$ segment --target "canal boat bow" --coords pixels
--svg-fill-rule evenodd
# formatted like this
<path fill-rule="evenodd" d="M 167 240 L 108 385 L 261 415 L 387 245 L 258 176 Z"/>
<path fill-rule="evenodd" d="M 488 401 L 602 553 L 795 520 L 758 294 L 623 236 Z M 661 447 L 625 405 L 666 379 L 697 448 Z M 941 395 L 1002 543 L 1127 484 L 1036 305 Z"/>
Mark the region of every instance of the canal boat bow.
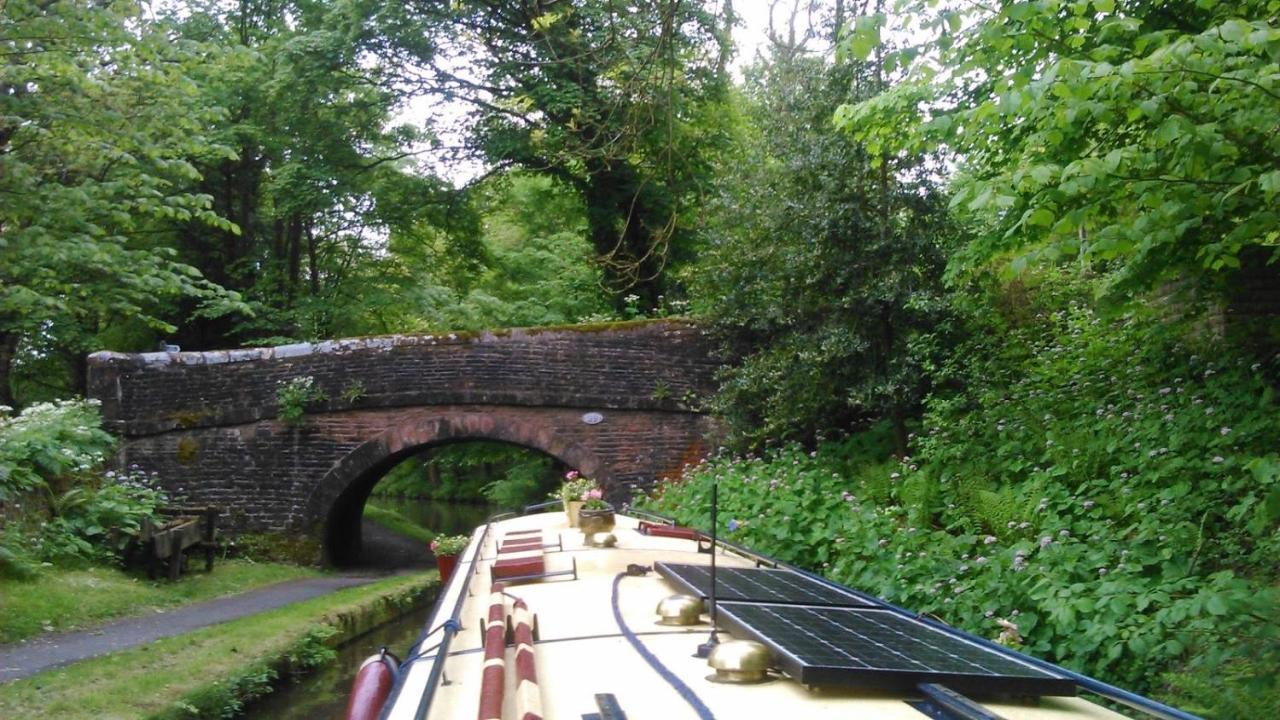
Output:
<path fill-rule="evenodd" d="M 400 666 L 383 708 L 355 708 L 387 720 L 627 718 L 798 718 L 1006 718 L 1010 720 L 1080 720 L 1124 717 L 1102 703 L 1125 705 L 1144 716 L 1188 720 L 1195 716 L 971 635 L 742 548 L 647 516 L 617 514 L 612 529 L 585 533 L 569 524 L 562 511 L 496 518 L 477 529 L 436 602 L 422 634 Z"/>

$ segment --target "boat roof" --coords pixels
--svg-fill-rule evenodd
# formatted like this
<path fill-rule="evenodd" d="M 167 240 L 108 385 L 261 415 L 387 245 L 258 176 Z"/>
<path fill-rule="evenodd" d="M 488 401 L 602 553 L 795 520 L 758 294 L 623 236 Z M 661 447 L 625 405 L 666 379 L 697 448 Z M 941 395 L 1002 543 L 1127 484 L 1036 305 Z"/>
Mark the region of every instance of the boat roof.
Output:
<path fill-rule="evenodd" d="M 785 674 L 771 671 L 768 681 L 755 684 L 715 683 L 706 659 L 695 657 L 695 651 L 710 635 L 710 625 L 662 626 L 654 609 L 665 597 L 689 591 L 655 571 L 639 576 L 624 575 L 630 565 L 652 568 L 657 563 L 708 565 L 711 557 L 694 539 L 642 534 L 639 518 L 617 514 L 614 547 L 589 547 L 583 533 L 569 525 L 562 511 L 508 518 L 477 529 L 404 666 L 382 717 L 391 720 L 478 718 L 485 662 L 484 629 L 492 602 L 491 583 L 500 544 L 508 537 L 540 537 L 546 577 L 505 584 L 506 614 L 518 598 L 536 618 L 536 639 L 532 648 L 537 681 L 533 687 L 513 670 L 505 672 L 501 718 L 521 718 L 530 692 L 540 695 L 541 718 L 579 718 L 601 714 L 598 694 L 611 694 L 627 718 L 701 717 L 689 694 L 714 717 L 895 718 L 921 720 L 924 711 L 910 704 L 922 700 L 920 692 L 808 686 Z M 1125 717 L 1080 697 L 1043 697 L 1033 698 L 970 698 L 982 711 L 1011 720 L 1078 720 Z M 722 568 L 756 568 L 760 559 L 716 544 L 716 564 Z M 518 648 L 507 643 L 504 667 L 516 669 Z M 717 632 L 721 643 L 735 638 L 723 622 Z"/>

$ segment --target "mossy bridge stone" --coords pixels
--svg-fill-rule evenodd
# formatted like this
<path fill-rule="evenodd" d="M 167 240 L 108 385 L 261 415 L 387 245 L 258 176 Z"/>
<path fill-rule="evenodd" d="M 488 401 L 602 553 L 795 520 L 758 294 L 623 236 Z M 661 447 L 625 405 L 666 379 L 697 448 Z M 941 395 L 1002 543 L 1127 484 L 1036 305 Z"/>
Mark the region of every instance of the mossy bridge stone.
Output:
<path fill-rule="evenodd" d="M 233 530 L 322 533 L 331 558 L 340 562 L 359 550 L 361 513 L 369 493 L 385 472 L 407 456 L 433 445 L 471 440 L 503 441 L 546 453 L 600 481 L 611 499 L 621 500 L 705 457 L 717 432 L 716 422 L 701 409 L 714 388 L 715 363 L 708 340 L 695 325 L 670 320 L 601 325 L 347 339 L 248 350 L 130 354 L 102 352 L 89 356 L 89 394 L 100 401 L 107 426 L 124 439 L 118 462 L 158 473 L 165 487 L 183 503 L 219 505 Z M 320 395 L 296 424 L 280 420 L 276 391 L 283 383 L 310 376 Z"/>

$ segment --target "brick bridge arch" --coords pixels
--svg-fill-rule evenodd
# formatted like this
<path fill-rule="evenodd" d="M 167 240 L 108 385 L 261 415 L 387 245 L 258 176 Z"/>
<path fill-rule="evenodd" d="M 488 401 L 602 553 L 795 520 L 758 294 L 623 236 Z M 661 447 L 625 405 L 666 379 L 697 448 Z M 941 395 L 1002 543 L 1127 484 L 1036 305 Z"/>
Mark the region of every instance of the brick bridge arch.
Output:
<path fill-rule="evenodd" d="M 408 455 L 434 445 L 469 440 L 497 440 L 543 452 L 598 479 L 612 499 L 620 500 L 706 455 L 718 428 L 700 408 L 714 388 L 715 363 L 701 331 L 686 322 L 657 321 L 606 325 L 340 340 L 244 350 L 139 354 L 97 353 L 89 357 L 89 395 L 101 401 L 106 425 L 124 439 L 118 461 L 159 473 L 163 485 L 181 502 L 223 507 L 232 530 L 281 531 L 322 534 L 334 555 L 359 542 L 358 517 L 368 493 L 385 472 Z M 276 391 L 282 383 L 309 376 L 323 394 L 294 425 L 280 420 Z"/>
<path fill-rule="evenodd" d="M 497 441 L 540 452 L 593 477 L 600 473 L 602 465 L 595 453 L 580 442 L 567 439 L 573 434 L 555 428 L 555 419 L 510 409 L 486 410 L 451 408 L 426 414 L 403 414 L 393 419 L 395 423 L 355 448 L 332 467 L 318 483 L 307 502 L 306 517 L 324 518 L 323 541 L 327 557 L 340 564 L 350 561 L 358 551 L 364 505 L 372 490 L 390 469 L 406 458 L 428 448 L 459 442 L 476 441 Z M 560 418 L 570 422 L 578 418 Z"/>

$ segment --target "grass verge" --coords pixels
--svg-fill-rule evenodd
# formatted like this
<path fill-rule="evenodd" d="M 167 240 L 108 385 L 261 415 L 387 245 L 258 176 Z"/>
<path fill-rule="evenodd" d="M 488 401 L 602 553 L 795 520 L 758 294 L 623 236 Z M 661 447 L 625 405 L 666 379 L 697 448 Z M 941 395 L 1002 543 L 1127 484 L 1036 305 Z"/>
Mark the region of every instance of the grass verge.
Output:
<path fill-rule="evenodd" d="M 429 543 L 437 534 L 395 511 L 370 504 L 366 504 L 363 517 L 375 523 L 388 530 L 424 543 Z"/>
<path fill-rule="evenodd" d="M 248 590 L 277 582 L 320 575 L 318 570 L 277 563 L 257 563 L 246 560 L 226 560 L 218 563 L 211 574 L 198 571 L 185 575 L 177 582 L 151 581 L 142 576 L 107 567 L 94 567 L 74 570 L 46 569 L 30 580 L 0 580 L 0 643 L 10 643 L 46 632 L 71 630 L 113 619 L 191 603 Z"/>
<path fill-rule="evenodd" d="M 64 720 L 146 718 L 158 720 L 231 717 L 246 701 L 267 693 L 280 675 L 320 665 L 333 657 L 332 647 L 406 611 L 420 600 L 423 591 L 438 580 L 435 572 L 387 578 L 367 585 L 343 589 L 329 595 L 90 660 L 0 686 L 0 717 L 56 717 Z"/>

